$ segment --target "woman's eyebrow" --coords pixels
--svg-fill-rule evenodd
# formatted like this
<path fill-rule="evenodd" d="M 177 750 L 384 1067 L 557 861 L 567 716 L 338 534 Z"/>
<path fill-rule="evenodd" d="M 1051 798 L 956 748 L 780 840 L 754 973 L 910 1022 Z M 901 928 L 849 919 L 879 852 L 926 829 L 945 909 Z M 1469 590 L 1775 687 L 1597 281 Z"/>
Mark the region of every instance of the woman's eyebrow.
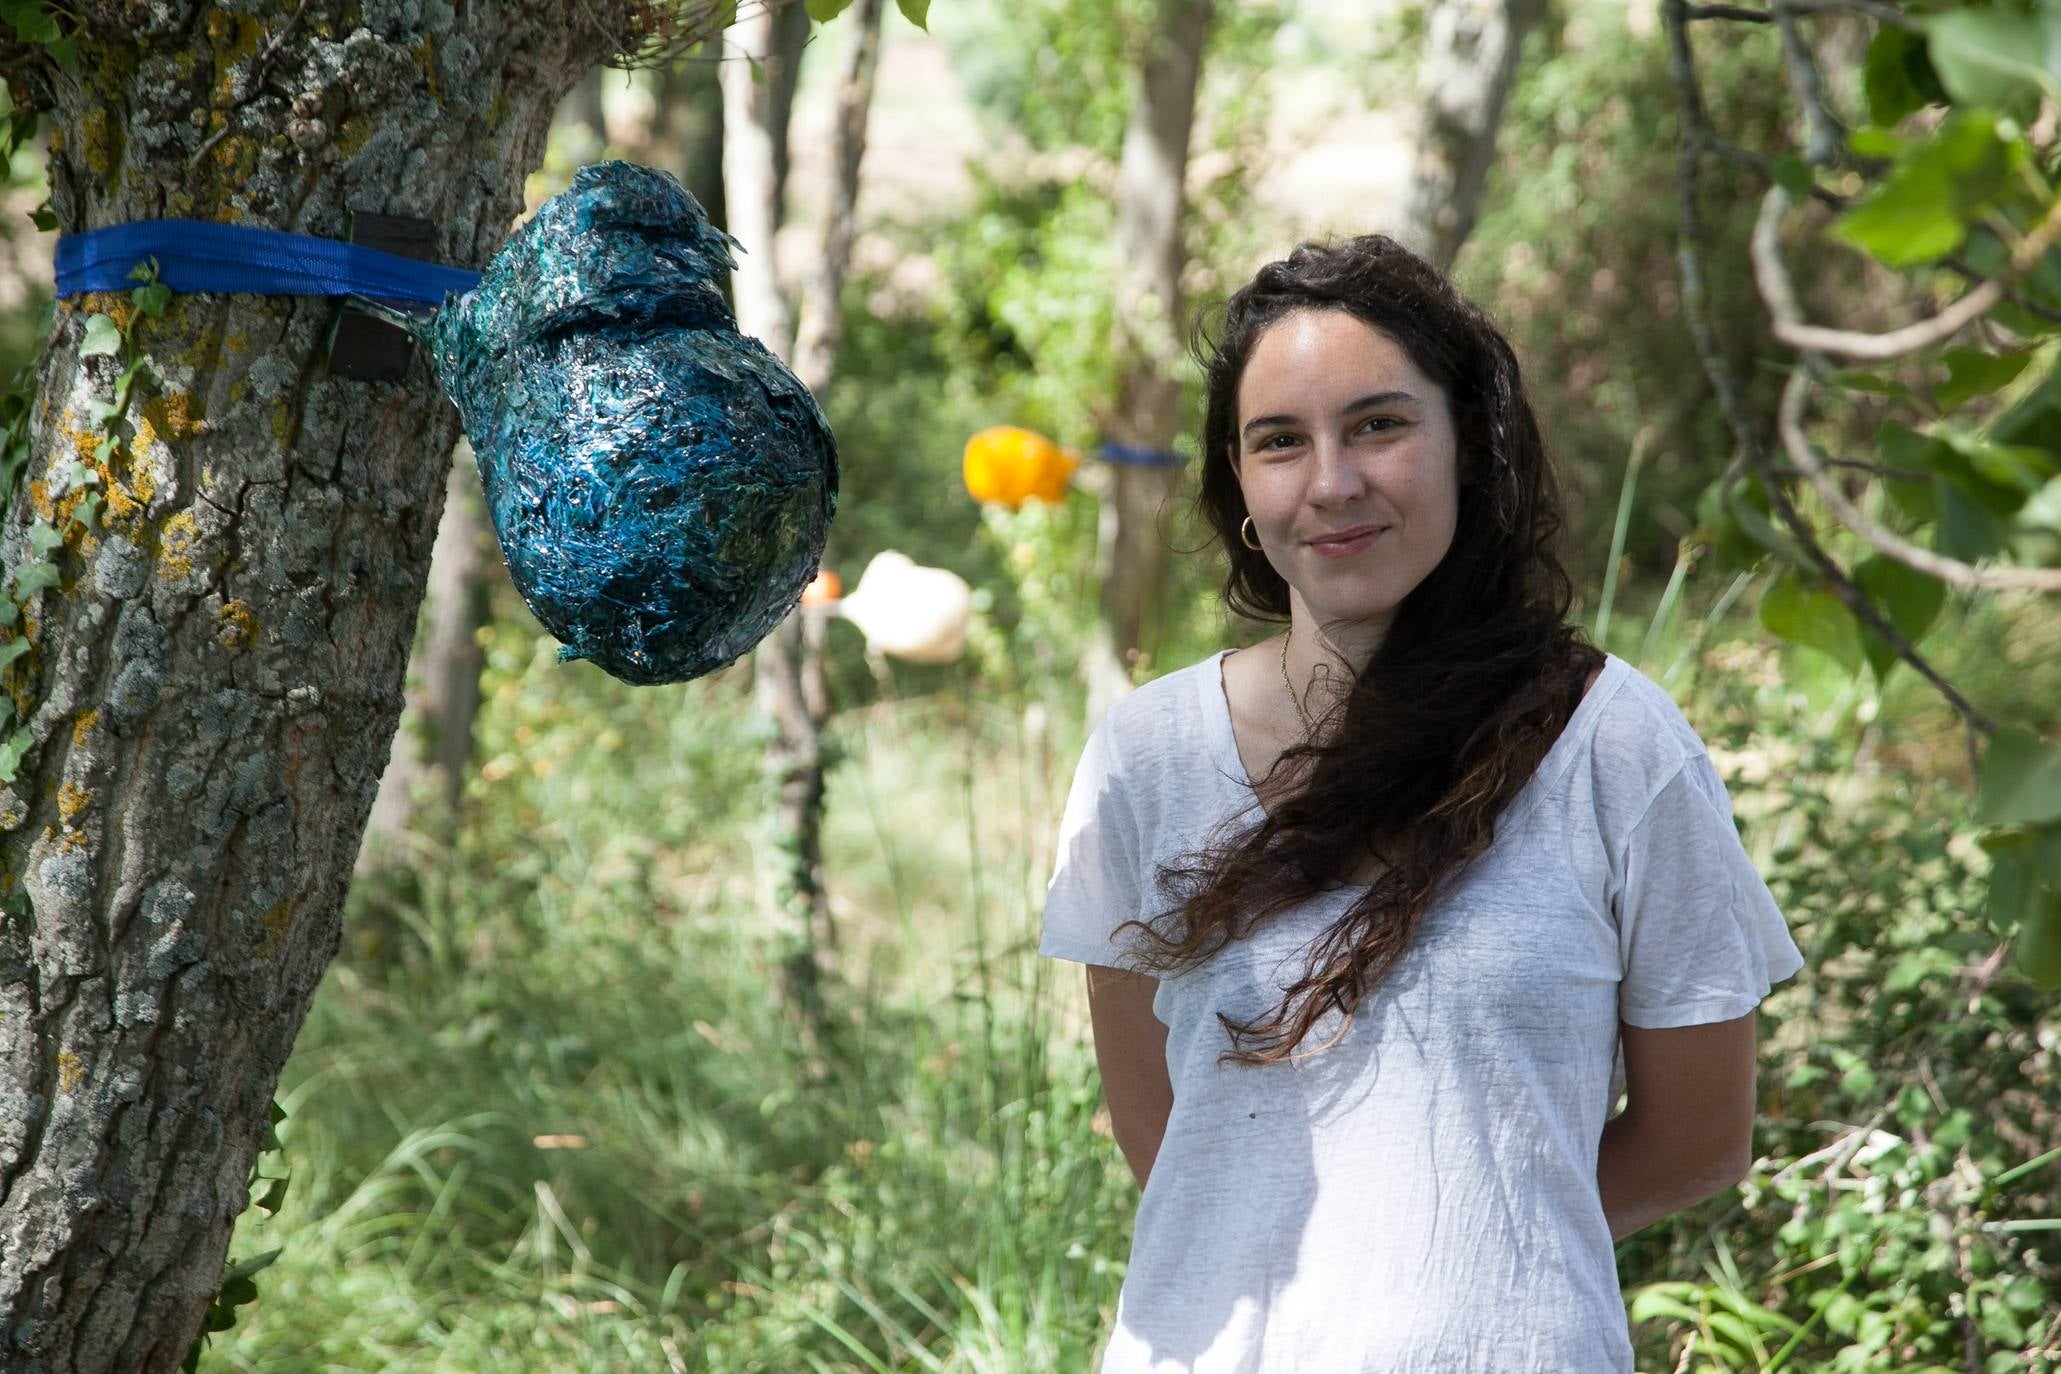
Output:
<path fill-rule="evenodd" d="M 1350 403 L 1341 409 L 1340 415 L 1348 415 L 1371 408 L 1403 402 L 1416 403 L 1418 398 L 1409 392 L 1392 390 L 1368 394 Z M 1285 413 L 1256 417 L 1245 425 L 1242 432 L 1248 436 L 1257 430 L 1268 426 L 1295 423 L 1297 417 Z"/>

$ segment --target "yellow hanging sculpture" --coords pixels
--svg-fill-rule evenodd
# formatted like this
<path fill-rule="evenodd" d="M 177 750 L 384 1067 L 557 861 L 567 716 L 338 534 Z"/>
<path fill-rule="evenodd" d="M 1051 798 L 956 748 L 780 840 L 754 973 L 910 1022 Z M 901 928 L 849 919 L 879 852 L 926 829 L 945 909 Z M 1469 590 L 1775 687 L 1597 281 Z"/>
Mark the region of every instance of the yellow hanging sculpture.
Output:
<path fill-rule="evenodd" d="M 1055 504 L 1063 500 L 1070 477 L 1079 461 L 1079 455 L 1032 431 L 1013 426 L 995 426 L 973 435 L 964 448 L 963 477 L 967 490 L 978 502 L 999 504 L 1013 510 L 1032 498 Z"/>

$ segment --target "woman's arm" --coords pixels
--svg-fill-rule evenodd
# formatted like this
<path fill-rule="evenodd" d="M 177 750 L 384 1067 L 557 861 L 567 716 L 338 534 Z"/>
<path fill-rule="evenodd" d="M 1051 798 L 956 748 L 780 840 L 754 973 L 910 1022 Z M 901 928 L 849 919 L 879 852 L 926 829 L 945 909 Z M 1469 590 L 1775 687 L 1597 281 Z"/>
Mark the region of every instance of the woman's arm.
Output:
<path fill-rule="evenodd" d="M 1598 1187 L 1613 1240 L 1619 1239 L 1725 1189 L 1744 1177 L 1752 1158 L 1752 1131 L 1756 1102 L 1756 1013 L 1729 1021 L 1658 1030 L 1621 1024 L 1629 1105 L 1604 1126 L 1598 1157 Z"/>
<path fill-rule="evenodd" d="M 1151 975 L 1088 964 L 1087 983 L 1096 1054 L 1115 1138 L 1142 1191 L 1158 1151 L 1174 1097 L 1165 1063 L 1166 1026 L 1153 1014 L 1152 1004 L 1157 982 Z"/>

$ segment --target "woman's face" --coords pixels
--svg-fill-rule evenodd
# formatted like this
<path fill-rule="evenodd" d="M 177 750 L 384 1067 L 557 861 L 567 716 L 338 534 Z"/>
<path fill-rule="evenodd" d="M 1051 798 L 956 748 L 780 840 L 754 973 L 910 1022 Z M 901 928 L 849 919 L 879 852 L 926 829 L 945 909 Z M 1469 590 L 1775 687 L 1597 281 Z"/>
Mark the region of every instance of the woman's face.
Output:
<path fill-rule="evenodd" d="M 1238 390 L 1233 466 L 1266 558 L 1288 584 L 1297 623 L 1355 622 L 1371 632 L 1384 632 L 1399 604 L 1442 560 L 1454 537 L 1459 493 L 1456 436 L 1446 396 L 1391 339 L 1343 310 L 1305 309 L 1288 314 L 1261 333 L 1249 356 Z"/>

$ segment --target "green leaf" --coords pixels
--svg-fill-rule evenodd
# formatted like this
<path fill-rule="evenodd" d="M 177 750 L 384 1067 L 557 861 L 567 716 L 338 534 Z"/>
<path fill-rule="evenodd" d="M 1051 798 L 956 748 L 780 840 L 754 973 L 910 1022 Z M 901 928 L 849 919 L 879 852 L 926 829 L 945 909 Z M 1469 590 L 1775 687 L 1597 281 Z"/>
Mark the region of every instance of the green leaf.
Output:
<path fill-rule="evenodd" d="M 150 257 L 136 262 L 126 275 L 127 279 L 148 283 L 156 280 L 160 271 L 156 257 Z"/>
<path fill-rule="evenodd" d="M 1850 369 L 1833 373 L 1833 381 L 1849 390 L 1891 397 L 1904 401 L 1928 412 L 1936 409 L 1926 399 L 1902 381 L 1862 370 Z"/>
<path fill-rule="evenodd" d="M 852 4 L 852 0 L 806 0 L 805 8 L 811 19 L 818 23 L 827 23 L 833 20 Z"/>
<path fill-rule="evenodd" d="M 70 72 L 76 65 L 77 44 L 75 38 L 68 36 L 46 45 L 46 50 L 61 70 Z"/>
<path fill-rule="evenodd" d="M 1793 199 L 1800 201 L 1809 198 L 1815 188 L 1813 176 L 1808 164 L 1800 156 L 1790 153 L 1777 157 L 1771 162 L 1769 170 L 1772 177 Z"/>
<path fill-rule="evenodd" d="M 1935 483 L 1935 496 L 1938 508 L 1938 523 L 1933 537 L 1936 551 L 1962 562 L 1974 562 L 1995 555 L 2006 545 L 2007 529 L 2002 519 L 1984 503 L 1969 496 L 1965 485 L 1942 479 Z"/>
<path fill-rule="evenodd" d="M 87 316 L 84 338 L 79 350 L 79 357 L 114 355 L 118 353 L 122 344 L 122 338 L 119 328 L 111 317 L 99 313 Z"/>
<path fill-rule="evenodd" d="M 154 319 L 161 318 L 165 306 L 172 294 L 171 289 L 159 282 L 153 282 L 137 289 L 132 293 L 138 312 Z"/>
<path fill-rule="evenodd" d="M 47 201 L 38 205 L 29 215 L 35 228 L 43 232 L 54 231 L 58 225 L 57 217 Z"/>
<path fill-rule="evenodd" d="M 1787 641 L 1823 652 L 1851 670 L 1858 670 L 1863 660 L 1860 627 L 1849 609 L 1827 587 L 1807 585 L 1794 569 L 1783 576 L 1762 599 L 1759 612 L 1761 621 L 1770 631 Z"/>
<path fill-rule="evenodd" d="M 2022 372 L 2033 356 L 2030 350 L 1997 354 L 1974 348 L 1952 348 L 1941 356 L 1948 369 L 1948 379 L 1935 390 L 1941 411 L 1952 411 L 1974 397 L 1993 393 L 2013 380 Z"/>
<path fill-rule="evenodd" d="M 2039 825 L 2061 820 L 2061 747 L 2047 742 L 2026 727 L 2012 726 L 1999 730 L 1990 740 L 1983 756 L 1979 780 L 1978 817 L 1988 825 Z"/>
<path fill-rule="evenodd" d="M 15 595 L 17 600 L 25 604 L 29 598 L 48 588 L 59 584 L 60 578 L 58 571 L 51 562 L 39 560 L 32 560 L 15 567 L 12 575 L 16 590 Z"/>
<path fill-rule="evenodd" d="M 26 4 L 9 7 L 3 15 L 22 42 L 48 45 L 59 41 L 61 33 L 55 18 L 38 4 Z"/>
<path fill-rule="evenodd" d="M 1951 449 L 1967 460 L 1967 468 L 1995 489 L 1988 504 L 2000 514 L 2008 514 L 2022 504 L 2025 496 L 2038 490 L 2051 477 L 2057 474 L 2057 465 L 2052 454 L 2036 446 L 2004 443 L 1978 437 L 1969 433 L 1948 429 L 1938 435 Z"/>
<path fill-rule="evenodd" d="M 39 556 L 45 554 L 62 543 L 62 534 L 53 526 L 39 519 L 30 528 L 28 534 L 29 545 L 33 553 Z"/>
<path fill-rule="evenodd" d="M 927 14 L 931 0 L 897 0 L 897 6 L 903 16 L 918 28 L 927 32 Z"/>
<path fill-rule="evenodd" d="M 1868 48 L 1864 65 L 1864 84 L 1871 120 L 1877 125 L 1888 128 L 1923 106 L 1943 100 L 1945 95 L 1926 55 L 1926 43 L 1921 36 L 1902 29 L 1885 25 L 1878 30 Z"/>
<path fill-rule="evenodd" d="M 267 1180 L 267 1188 L 253 1199 L 253 1205 L 269 1213 L 276 1213 L 282 1205 L 288 1188 L 289 1180 L 286 1176 Z"/>
<path fill-rule="evenodd" d="M 16 659 L 28 653 L 32 647 L 25 637 L 18 636 L 0 647 L 0 667 L 4 667 Z"/>
<path fill-rule="evenodd" d="M 2014 962 L 2019 971 L 2036 985 L 2047 991 L 2061 990 L 2061 893 L 2048 889 L 2040 892 L 2022 918 L 2014 946 Z"/>
<path fill-rule="evenodd" d="M 1981 112 L 1956 112 L 1943 121 L 1933 137 L 1912 146 L 1891 174 L 1863 201 L 1833 223 L 1830 233 L 1871 254 L 1886 265 L 1901 268 L 1936 259 L 1956 250 L 1965 239 L 1967 224 L 2007 187 L 2023 152 L 2023 141 L 2002 139 L 1995 118 Z"/>
<path fill-rule="evenodd" d="M 1892 558 L 1877 556 L 1863 561 L 1852 570 L 1852 579 L 1904 638 L 1915 646 L 1928 631 L 1945 602 L 1945 585 L 1938 579 Z M 1879 683 L 1900 660 L 1887 641 L 1870 626 L 1861 625 L 1864 654 Z"/>
<path fill-rule="evenodd" d="M 1959 104 L 2024 108 L 2044 93 L 2061 95 L 2053 73 L 2061 69 L 2061 15 L 2044 5 L 2030 13 L 2017 13 L 2001 5 L 1982 9 L 1962 8 L 1924 20 L 1929 61 L 1945 91 Z"/>
<path fill-rule="evenodd" d="M 8 784 L 16 779 L 21 761 L 28 753 L 33 744 L 33 737 L 28 727 L 22 727 L 3 743 L 0 743 L 0 784 Z"/>
<path fill-rule="evenodd" d="M 230 1284 L 240 1280 L 245 1280 L 273 1264 L 283 1252 L 279 1247 L 231 1264 L 226 1267 L 224 1274 L 224 1293 Z"/>

